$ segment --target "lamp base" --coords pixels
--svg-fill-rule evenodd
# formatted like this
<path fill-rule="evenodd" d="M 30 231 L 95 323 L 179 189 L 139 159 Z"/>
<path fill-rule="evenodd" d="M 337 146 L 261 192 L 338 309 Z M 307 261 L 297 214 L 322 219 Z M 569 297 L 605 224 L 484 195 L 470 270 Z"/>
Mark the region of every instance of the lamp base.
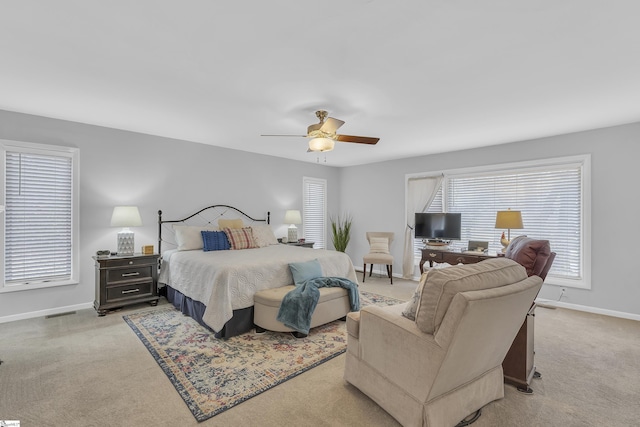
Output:
<path fill-rule="evenodd" d="M 118 255 L 134 255 L 134 233 L 130 231 L 122 231 L 118 233 L 117 244 L 117 251 Z"/>
<path fill-rule="evenodd" d="M 510 243 L 510 240 L 504 238 L 500 240 L 500 244 L 501 243 L 503 247 L 502 252 L 505 253 L 506 253 L 506 250 Z"/>
<path fill-rule="evenodd" d="M 287 241 L 291 243 L 294 243 L 298 241 L 297 233 L 297 229 L 294 225 L 294 227 L 290 227 L 288 228 L 288 232 Z"/>

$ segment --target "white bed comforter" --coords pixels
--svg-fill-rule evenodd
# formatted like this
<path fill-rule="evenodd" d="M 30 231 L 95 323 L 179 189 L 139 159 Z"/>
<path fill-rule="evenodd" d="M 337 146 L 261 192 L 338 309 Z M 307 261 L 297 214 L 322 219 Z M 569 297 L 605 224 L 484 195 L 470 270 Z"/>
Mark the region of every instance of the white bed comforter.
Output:
<path fill-rule="evenodd" d="M 206 309 L 203 318 L 204 322 L 216 332 L 220 331 L 228 320 L 232 318 L 232 310 L 252 307 L 254 294 L 260 290 L 279 287 L 293 284 L 293 279 L 288 266 L 290 262 L 299 262 L 318 259 L 325 277 L 344 277 L 357 283 L 356 273 L 350 258 L 341 252 L 313 249 L 279 244 L 256 249 L 213 251 L 205 252 L 201 250 L 185 251 L 170 250 L 164 253 L 159 279 L 160 283 L 168 285 L 185 295 L 206 305 Z"/>

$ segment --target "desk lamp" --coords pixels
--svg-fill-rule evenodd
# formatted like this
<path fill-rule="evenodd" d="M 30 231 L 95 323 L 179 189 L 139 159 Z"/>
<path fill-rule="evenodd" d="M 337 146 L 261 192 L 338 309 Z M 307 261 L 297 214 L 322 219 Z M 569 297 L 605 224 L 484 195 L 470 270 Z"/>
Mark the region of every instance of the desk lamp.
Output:
<path fill-rule="evenodd" d="M 288 231 L 287 242 L 296 242 L 298 241 L 296 224 L 302 224 L 301 214 L 299 210 L 287 210 L 285 214 L 284 223 L 286 224 L 290 224 Z"/>
<path fill-rule="evenodd" d="M 523 225 L 521 211 L 512 211 L 510 208 L 506 211 L 498 211 L 496 216 L 495 229 L 507 229 L 508 235 L 507 239 L 504 238 L 504 231 L 500 240 L 503 247 L 502 252 L 506 252 L 506 249 L 511 241 L 510 234 L 510 229 L 522 229 Z"/>
<path fill-rule="evenodd" d="M 118 206 L 114 208 L 111 220 L 111 227 L 124 227 L 118 234 L 118 244 L 117 251 L 118 255 L 133 255 L 134 251 L 134 234 L 128 227 L 142 226 L 142 221 L 137 206 Z"/>

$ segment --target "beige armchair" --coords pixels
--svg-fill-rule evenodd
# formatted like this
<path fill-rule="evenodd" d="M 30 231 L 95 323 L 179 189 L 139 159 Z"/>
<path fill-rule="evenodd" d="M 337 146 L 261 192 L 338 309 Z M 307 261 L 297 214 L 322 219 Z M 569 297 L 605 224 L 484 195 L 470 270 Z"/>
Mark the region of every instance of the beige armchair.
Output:
<path fill-rule="evenodd" d="M 504 396 L 502 362 L 543 282 L 538 276 L 528 277 L 524 267 L 509 259 L 499 258 L 478 263 L 428 271 L 422 277 L 415 298 L 404 304 L 384 307 L 368 306 L 347 316 L 348 342 L 344 378 L 371 398 L 404 426 L 453 426 L 471 415 L 479 416 L 481 407 Z M 416 320 L 407 319 L 414 313 Z"/>
<path fill-rule="evenodd" d="M 374 264 L 381 264 L 386 266 L 388 276 L 390 279 L 390 283 L 393 284 L 392 270 L 393 262 L 393 257 L 390 253 L 390 246 L 394 238 L 394 232 L 367 232 L 366 237 L 370 247 L 369 253 L 363 257 L 364 264 L 363 281 L 364 283 L 366 276 L 367 264 L 370 264 L 369 276 L 371 276 Z"/>

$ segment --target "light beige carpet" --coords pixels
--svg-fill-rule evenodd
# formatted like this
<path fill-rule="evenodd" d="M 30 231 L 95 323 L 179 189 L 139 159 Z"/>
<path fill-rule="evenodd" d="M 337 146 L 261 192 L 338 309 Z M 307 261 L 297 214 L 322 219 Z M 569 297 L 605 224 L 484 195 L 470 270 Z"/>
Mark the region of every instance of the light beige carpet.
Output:
<path fill-rule="evenodd" d="M 71 315 L 47 319 L 43 318 L 0 324 L 0 397 L 0 419 L 21 420 L 23 426 L 263 426 L 398 426 L 397 422 L 368 398 L 343 380 L 344 354 L 335 358 L 201 423 L 196 421 L 157 363 L 122 319 L 122 315 L 147 310 L 163 309 L 164 299 L 159 307 L 136 306 L 98 318 L 94 310 L 83 310 Z M 474 427 L 517 426 L 638 426 L 640 384 L 640 322 L 559 309 L 540 309 L 536 310 L 536 364 L 543 377 L 533 382 L 534 395 L 523 395 L 510 386 L 505 386 L 506 398 L 487 405 Z M 360 285 L 362 290 L 408 300 L 417 283 L 394 278 L 394 285 L 389 285 L 388 278 L 373 278 Z"/>

